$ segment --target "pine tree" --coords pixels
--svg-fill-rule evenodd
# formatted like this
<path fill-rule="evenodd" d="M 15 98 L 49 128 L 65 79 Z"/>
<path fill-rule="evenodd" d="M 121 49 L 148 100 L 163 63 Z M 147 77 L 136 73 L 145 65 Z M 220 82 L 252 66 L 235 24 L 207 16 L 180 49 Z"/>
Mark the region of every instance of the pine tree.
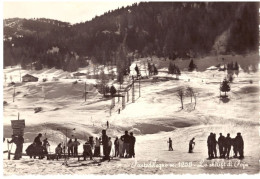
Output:
<path fill-rule="evenodd" d="M 168 72 L 169 74 L 173 74 L 173 66 L 171 62 L 169 63 Z"/>
<path fill-rule="evenodd" d="M 234 70 L 239 70 L 239 67 L 237 61 L 235 64 Z"/>
<path fill-rule="evenodd" d="M 176 77 L 177 79 L 181 74 L 181 72 L 178 66 L 175 67 L 176 71 L 175 69 L 176 73 L 175 71 Z"/>
<path fill-rule="evenodd" d="M 101 87 L 101 90 L 104 95 L 106 94 L 106 88 L 109 81 L 109 80 L 104 72 L 103 68 L 100 73 L 99 78 L 100 79 L 99 83 Z"/>
<path fill-rule="evenodd" d="M 110 89 L 110 93 L 113 97 L 114 93 L 115 95 L 117 91 L 115 87 L 112 85 Z"/>
<path fill-rule="evenodd" d="M 157 75 L 158 73 L 158 71 L 154 63 L 153 65 L 154 71 L 154 75 Z"/>
<path fill-rule="evenodd" d="M 193 61 L 193 58 L 190 62 L 189 66 L 188 71 L 193 71 L 196 67 L 196 66 Z"/>
<path fill-rule="evenodd" d="M 221 92 L 225 92 L 225 98 L 227 96 L 226 93 L 227 91 L 228 93 L 231 89 L 229 83 L 226 78 L 225 78 L 223 82 L 222 82 L 220 86 L 220 90 Z"/>

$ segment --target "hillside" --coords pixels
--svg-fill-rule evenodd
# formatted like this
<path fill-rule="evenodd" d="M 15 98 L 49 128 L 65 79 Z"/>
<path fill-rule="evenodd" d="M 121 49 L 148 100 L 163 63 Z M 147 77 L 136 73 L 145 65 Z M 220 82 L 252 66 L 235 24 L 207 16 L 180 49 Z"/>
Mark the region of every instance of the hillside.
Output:
<path fill-rule="evenodd" d="M 19 81 L 20 67 L 4 68 L 4 73 L 11 77 L 16 84 L 15 89 L 16 95 L 13 103 L 13 86 L 9 84 L 9 78 L 4 84 L 3 91 L 5 104 L 3 110 L 4 118 L 3 123 L 4 137 L 9 138 L 12 132 L 11 127 L 11 120 L 17 119 L 17 113 L 20 112 L 20 118 L 26 120 L 26 125 L 24 137 L 25 141 L 23 152 L 32 142 L 35 136 L 40 132 L 50 141 L 51 146 L 49 152 L 54 152 L 57 145 L 65 140 L 66 133 L 64 129 L 68 129 L 67 137 L 75 136 L 80 141 L 79 152 L 83 151 L 82 143 L 90 136 L 101 137 L 101 130 L 106 128 L 106 121 L 110 123 L 107 133 L 113 142 L 116 137 L 120 137 L 126 129 L 134 133 L 136 140 L 136 158 L 115 158 L 109 162 L 104 162 L 99 166 L 93 165 L 91 160 L 77 162 L 77 158 L 70 158 L 68 162 L 70 167 L 63 166 L 64 159 L 58 160 L 45 160 L 31 159 L 26 155 L 20 160 L 7 160 L 7 152 L 3 156 L 4 175 L 21 175 L 36 174 L 40 175 L 57 174 L 175 174 L 200 174 L 204 173 L 215 174 L 229 173 L 234 174 L 255 174 L 259 172 L 259 86 L 259 72 L 252 70 L 248 74 L 241 69 L 231 85 L 231 90 L 226 101 L 219 98 L 219 83 L 226 76 L 227 72 L 215 70 L 203 70 L 199 72 L 191 72 L 183 71 L 178 80 L 156 81 L 152 78 L 141 80 L 141 98 L 138 94 L 138 83 L 135 89 L 135 103 L 131 102 L 132 96 L 130 92 L 130 101 L 126 103 L 126 108 L 118 115 L 118 110 L 123 102 L 116 99 L 116 106 L 112 109 L 111 117 L 109 111 L 111 100 L 105 100 L 93 87 L 94 82 L 89 79 L 83 78 L 74 84 L 75 79 L 67 78 L 68 72 L 56 69 L 33 71 L 21 70 L 22 75 L 29 73 L 40 78 L 38 82 L 23 83 Z M 225 137 L 229 132 L 234 139 L 237 132 L 241 132 L 244 140 L 244 160 L 233 159 L 218 159 L 207 160 L 207 137 L 211 131 L 218 135 L 221 131 Z M 194 99 L 191 103 L 190 96 L 185 96 L 183 110 L 180 109 L 180 102 L 176 96 L 176 91 L 181 88 L 193 87 L 197 98 L 196 108 L 194 110 Z M 258 53 L 244 57 L 240 56 L 224 56 L 231 61 L 238 59 L 248 61 L 253 58 L 258 58 Z M 155 163 L 160 164 L 175 164 L 177 167 L 143 167 L 142 164 Z M 188 143 L 194 136 L 196 145 L 192 154 L 188 153 Z M 214 61 L 216 57 L 207 57 L 206 59 L 196 60 L 196 64 L 204 64 L 207 61 Z M 86 103 L 82 95 L 84 90 L 84 82 L 87 82 L 87 90 L 89 91 Z M 168 151 L 167 141 L 170 136 L 173 141 L 173 151 Z M 233 163 L 238 165 L 224 166 L 206 166 L 215 162 L 221 164 Z M 158 77 L 175 77 L 165 72 L 159 72 Z M 179 162 L 191 162 L 193 166 L 186 166 L 178 167 Z M 37 113 L 33 112 L 35 107 L 42 107 L 42 111 Z M 142 63 L 143 58 L 133 62 L 137 64 Z M 2 147 L 7 151 L 7 142 Z M 54 76 L 60 81 L 52 81 Z M 42 78 L 47 78 L 48 82 L 43 82 Z M 16 151 L 13 144 L 12 152 Z M 114 155 L 114 145 L 111 154 Z M 32 166 L 38 168 L 32 171 Z M 230 155 L 233 156 L 233 148 Z M 97 156 L 94 160 L 100 160 Z M 153 60 L 157 62 L 158 58 Z M 201 68 L 206 68 L 202 65 Z M 160 71 L 164 68 L 159 68 Z"/>
<path fill-rule="evenodd" d="M 193 2 L 188 3 L 168 2 L 144 2 L 123 8 L 119 8 L 116 10 L 108 12 L 87 22 L 73 25 L 63 22 L 47 19 L 10 19 L 4 20 L 4 66 L 22 64 L 23 69 L 27 65 L 36 62 L 38 69 L 44 67 L 62 69 L 69 71 L 74 71 L 79 67 L 83 67 L 87 65 L 84 59 L 86 56 L 91 58 L 95 63 L 104 64 L 116 64 L 121 62 L 116 56 L 119 47 L 124 41 L 126 47 L 127 53 L 133 52 L 137 55 L 142 57 L 154 55 L 171 59 L 197 57 L 209 54 L 228 53 L 245 53 L 258 50 L 258 16 L 258 3 L 230 2 L 221 3 Z M 54 55 L 45 53 L 54 47 L 58 47 L 59 51 Z M 78 55 L 80 60 L 74 59 L 70 59 L 71 51 Z M 72 62 L 76 66 L 72 69 L 68 69 L 67 66 L 71 66 Z"/>

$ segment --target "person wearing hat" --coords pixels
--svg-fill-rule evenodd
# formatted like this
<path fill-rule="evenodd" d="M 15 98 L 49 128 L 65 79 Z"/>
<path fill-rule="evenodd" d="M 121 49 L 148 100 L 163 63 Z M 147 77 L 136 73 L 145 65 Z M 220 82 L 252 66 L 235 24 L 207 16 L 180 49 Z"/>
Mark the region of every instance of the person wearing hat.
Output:
<path fill-rule="evenodd" d="M 169 151 L 173 151 L 172 142 L 171 138 L 168 139 L 170 140 L 166 142 L 169 143 Z"/>
<path fill-rule="evenodd" d="M 107 135 L 106 134 L 106 130 L 102 130 L 102 138 L 103 152 L 104 155 L 103 160 L 110 160 L 109 154 L 108 151 L 109 153 L 108 148 L 108 144 L 109 140 Z"/>
<path fill-rule="evenodd" d="M 224 153 L 224 149 L 225 137 L 221 134 L 223 133 L 218 134 L 220 135 L 218 139 L 218 144 L 219 148 L 220 158 L 223 158 L 225 154 Z"/>
<path fill-rule="evenodd" d="M 22 157 L 22 153 L 23 147 L 24 139 L 22 135 L 18 135 L 18 137 L 17 137 L 14 135 L 12 135 L 12 140 L 7 142 L 10 143 L 14 143 L 16 144 L 16 148 L 14 158 L 14 160 L 18 160 Z"/>
<path fill-rule="evenodd" d="M 237 150 L 239 154 L 239 158 L 241 159 L 244 158 L 244 142 L 240 132 L 239 132 L 235 138 L 235 143 L 237 147 Z"/>
<path fill-rule="evenodd" d="M 189 143 L 189 153 L 192 153 L 193 151 L 194 145 L 195 147 L 195 141 L 194 143 L 195 138 L 192 138 Z"/>
<path fill-rule="evenodd" d="M 208 158 L 210 159 L 214 158 L 213 151 L 213 136 L 214 138 L 213 133 L 209 133 L 211 134 L 209 135 L 207 140 L 208 152 Z"/>
<path fill-rule="evenodd" d="M 225 147 L 225 155 L 227 156 L 228 160 L 229 158 L 231 147 L 232 140 L 229 133 L 228 133 L 226 138 L 225 141 L 225 145 L 224 143 Z"/>
<path fill-rule="evenodd" d="M 130 140 L 130 136 L 128 135 L 128 131 L 125 131 L 125 135 L 123 135 L 123 142 L 124 140 L 123 149 L 123 154 L 126 153 L 124 157 L 126 158 L 129 157 L 129 150 Z"/>
<path fill-rule="evenodd" d="M 135 145 L 136 139 L 133 135 L 133 132 L 130 132 L 130 136 L 129 151 L 129 156 L 130 158 L 135 157 Z"/>

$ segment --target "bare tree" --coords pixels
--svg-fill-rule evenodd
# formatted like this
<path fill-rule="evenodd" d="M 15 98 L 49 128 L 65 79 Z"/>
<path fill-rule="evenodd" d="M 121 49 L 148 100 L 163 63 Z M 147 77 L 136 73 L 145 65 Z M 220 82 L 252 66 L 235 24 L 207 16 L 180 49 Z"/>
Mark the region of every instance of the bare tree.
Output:
<path fill-rule="evenodd" d="M 185 92 L 184 92 L 183 88 L 181 88 L 178 90 L 176 95 L 179 100 L 180 100 L 181 104 L 181 109 L 183 109 L 183 101 L 185 96 Z"/>
<path fill-rule="evenodd" d="M 197 103 L 196 98 L 197 97 L 195 92 L 193 88 L 191 87 L 187 87 L 186 91 L 186 95 L 189 96 L 190 96 L 191 100 L 191 104 L 192 102 L 192 98 L 194 98 L 194 110 L 196 106 L 196 101 Z"/>
<path fill-rule="evenodd" d="M 197 98 L 196 93 L 193 92 L 193 96 L 195 101 L 194 104 L 194 111 L 196 106 L 197 100 Z"/>
<path fill-rule="evenodd" d="M 186 95 L 189 96 L 190 96 L 191 100 L 191 104 L 192 103 L 192 99 L 194 94 L 194 91 L 192 87 L 187 87 L 186 91 Z"/>

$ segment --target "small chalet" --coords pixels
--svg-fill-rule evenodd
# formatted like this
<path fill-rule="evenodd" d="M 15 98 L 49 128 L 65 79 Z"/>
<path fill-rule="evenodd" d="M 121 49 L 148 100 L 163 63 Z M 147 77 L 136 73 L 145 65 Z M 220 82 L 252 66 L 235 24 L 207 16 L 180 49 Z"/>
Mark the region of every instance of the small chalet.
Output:
<path fill-rule="evenodd" d="M 37 82 L 38 80 L 38 78 L 28 74 L 27 74 L 23 76 L 22 79 L 23 82 Z"/>

